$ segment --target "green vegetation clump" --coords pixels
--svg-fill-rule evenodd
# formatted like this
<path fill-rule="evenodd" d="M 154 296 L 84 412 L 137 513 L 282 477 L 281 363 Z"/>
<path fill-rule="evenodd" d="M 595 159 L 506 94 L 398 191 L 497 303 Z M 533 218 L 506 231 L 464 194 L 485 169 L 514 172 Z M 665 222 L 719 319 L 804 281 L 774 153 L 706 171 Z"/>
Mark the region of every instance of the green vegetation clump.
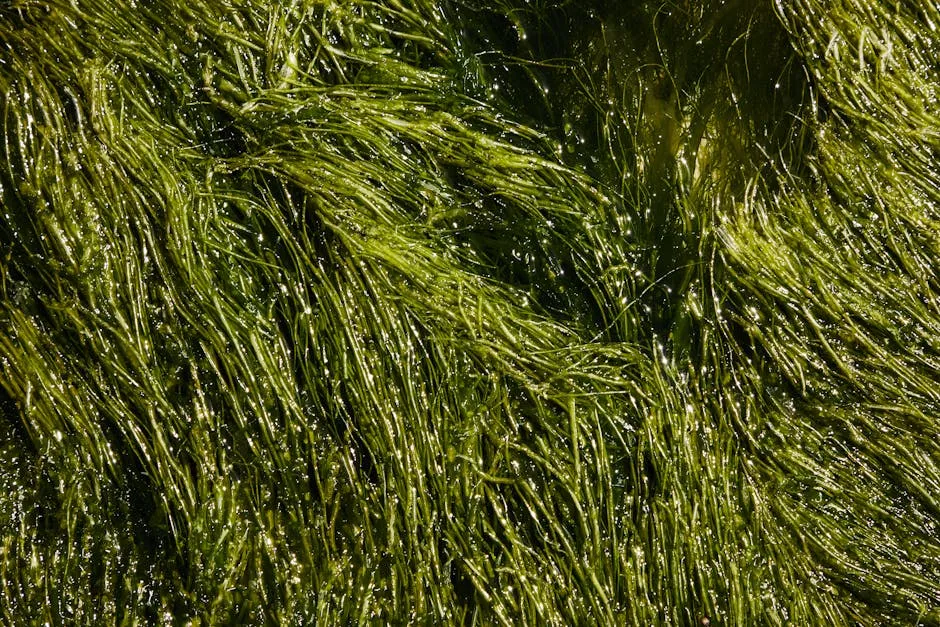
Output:
<path fill-rule="evenodd" d="M 0 623 L 14 625 L 508 624 L 600 625 L 940 625 L 940 6 L 933 0 L 537 0 L 0 0 Z"/>

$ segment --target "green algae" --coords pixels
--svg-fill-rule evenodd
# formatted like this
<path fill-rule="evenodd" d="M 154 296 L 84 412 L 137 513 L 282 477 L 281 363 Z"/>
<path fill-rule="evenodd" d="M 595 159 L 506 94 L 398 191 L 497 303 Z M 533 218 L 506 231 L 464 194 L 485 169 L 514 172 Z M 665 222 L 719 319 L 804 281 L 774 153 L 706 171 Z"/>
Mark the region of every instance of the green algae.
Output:
<path fill-rule="evenodd" d="M 12 2 L 0 3 L 0 196 L 0 616 L 9 624 L 343 624 L 347 623 L 576 624 L 940 624 L 939 284 L 936 27 L 940 9 L 931 3 L 830 0 L 639 3 L 483 1 Z"/>

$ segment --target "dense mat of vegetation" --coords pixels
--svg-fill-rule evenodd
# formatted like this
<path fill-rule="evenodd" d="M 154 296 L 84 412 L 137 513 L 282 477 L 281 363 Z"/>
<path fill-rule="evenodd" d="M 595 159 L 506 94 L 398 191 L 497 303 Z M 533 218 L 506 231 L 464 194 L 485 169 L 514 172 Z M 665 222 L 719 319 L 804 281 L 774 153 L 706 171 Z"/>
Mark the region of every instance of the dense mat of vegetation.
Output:
<path fill-rule="evenodd" d="M 0 621 L 4 624 L 559 624 L 940 624 L 940 6 L 933 0 L 382 0 L 0 0 Z"/>

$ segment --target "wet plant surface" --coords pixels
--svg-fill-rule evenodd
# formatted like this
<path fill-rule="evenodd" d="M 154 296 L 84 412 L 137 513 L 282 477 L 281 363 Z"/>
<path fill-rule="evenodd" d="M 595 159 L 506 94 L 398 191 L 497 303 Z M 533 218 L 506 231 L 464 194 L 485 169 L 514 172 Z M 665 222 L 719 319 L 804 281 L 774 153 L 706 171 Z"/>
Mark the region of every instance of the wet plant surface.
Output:
<path fill-rule="evenodd" d="M 940 624 L 940 117 L 939 8 L 934 2 L 859 0 L 600 2 L 483 0 L 88 2 L 5 0 L 0 5 L 0 613 L 4 624 L 736 624 Z"/>

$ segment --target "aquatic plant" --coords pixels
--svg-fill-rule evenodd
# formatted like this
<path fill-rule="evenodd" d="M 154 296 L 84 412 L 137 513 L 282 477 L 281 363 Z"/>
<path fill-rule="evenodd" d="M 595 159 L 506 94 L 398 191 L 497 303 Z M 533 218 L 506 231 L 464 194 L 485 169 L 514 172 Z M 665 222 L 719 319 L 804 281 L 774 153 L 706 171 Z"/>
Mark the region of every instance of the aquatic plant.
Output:
<path fill-rule="evenodd" d="M 932 0 L 680 0 L 628 3 L 558 0 L 222 0 L 2 0 L 0 14 L 0 616 L 5 624 L 344 624 L 348 623 L 573 624 L 940 624 L 940 213 L 939 6 Z"/>

